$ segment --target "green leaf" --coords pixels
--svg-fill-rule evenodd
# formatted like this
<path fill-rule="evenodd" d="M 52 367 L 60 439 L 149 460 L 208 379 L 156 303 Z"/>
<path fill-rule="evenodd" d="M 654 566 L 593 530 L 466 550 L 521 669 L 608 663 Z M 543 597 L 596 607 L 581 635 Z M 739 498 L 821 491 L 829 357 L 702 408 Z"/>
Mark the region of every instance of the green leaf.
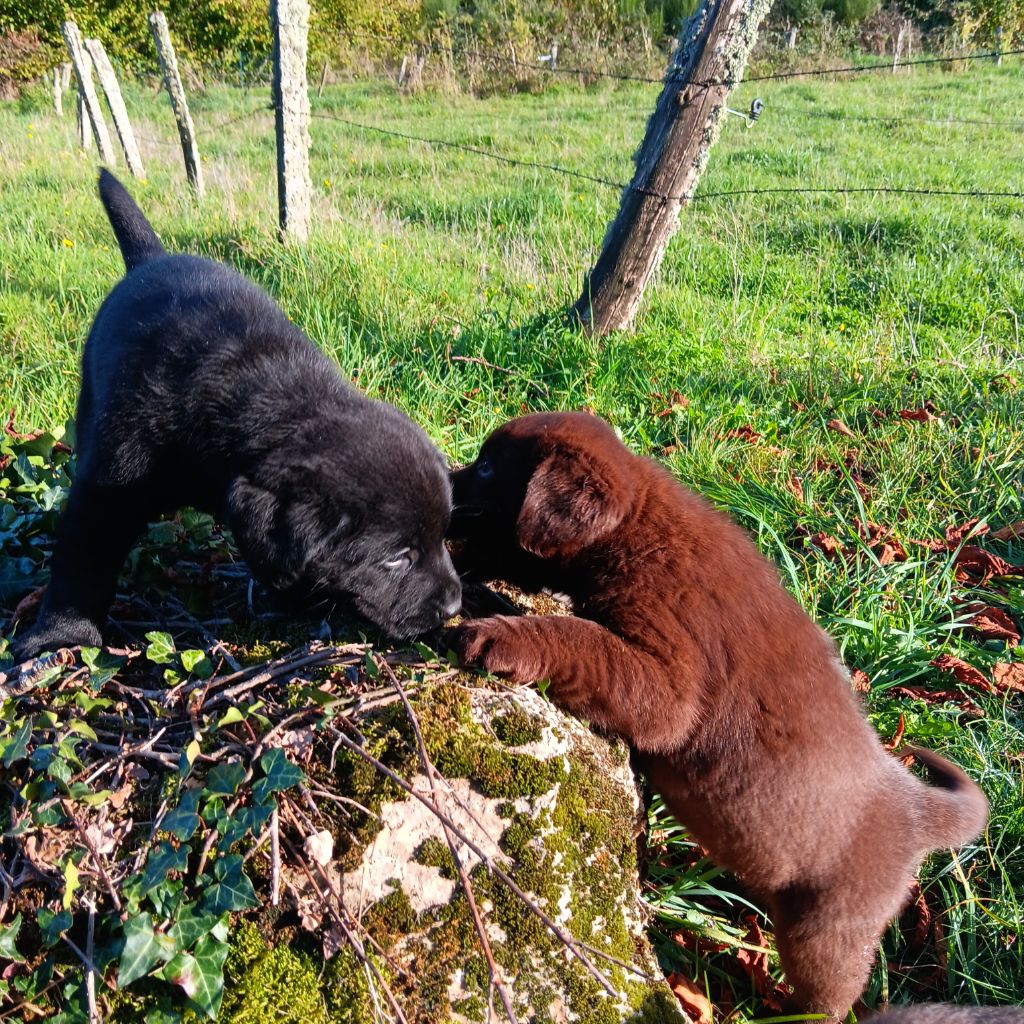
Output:
<path fill-rule="evenodd" d="M 66 910 L 56 913 L 42 906 L 37 912 L 36 919 L 41 935 L 43 945 L 48 947 L 53 945 L 59 940 L 62 933 L 72 926 L 72 915 Z"/>
<path fill-rule="evenodd" d="M 256 836 L 269 819 L 273 811 L 274 803 L 263 803 L 239 808 L 232 814 L 224 827 L 218 825 L 219 830 L 223 832 L 223 836 L 218 846 L 218 850 L 224 853 L 228 852 L 233 845 L 247 835 Z"/>
<path fill-rule="evenodd" d="M 10 925 L 5 927 L 0 927 L 0 957 L 17 962 L 24 962 L 24 958 L 17 949 L 15 942 L 22 923 L 22 917 L 20 911 L 14 918 Z"/>
<path fill-rule="evenodd" d="M 146 658 L 157 664 L 166 664 L 171 662 L 175 649 L 174 641 L 169 633 L 158 631 L 152 631 L 145 635 L 149 643 L 146 650 Z"/>
<path fill-rule="evenodd" d="M 100 688 L 118 673 L 127 661 L 124 657 L 114 655 L 99 648 L 91 647 L 83 647 L 81 651 L 82 662 L 90 669 L 90 682 L 95 689 Z"/>
<path fill-rule="evenodd" d="M 216 724 L 217 729 L 243 721 L 245 717 L 240 709 L 235 706 L 231 706 Z"/>
<path fill-rule="evenodd" d="M 109 789 L 94 792 L 89 785 L 82 782 L 71 784 L 68 790 L 69 795 L 78 802 L 90 807 L 99 807 L 108 800 L 112 793 Z"/>
<path fill-rule="evenodd" d="M 94 742 L 99 741 L 95 732 L 85 721 L 75 719 L 68 723 L 68 728 L 72 731 Z"/>
<path fill-rule="evenodd" d="M 147 858 L 146 865 L 140 880 L 140 886 L 143 893 L 164 883 L 171 871 L 184 871 L 187 864 L 188 848 L 182 847 L 175 849 L 168 841 L 162 841 L 151 850 Z"/>
<path fill-rule="evenodd" d="M 205 788 L 208 795 L 216 795 L 233 796 L 246 775 L 246 768 L 239 762 L 228 762 L 215 765 L 208 774 Z"/>
<path fill-rule="evenodd" d="M 213 672 L 213 665 L 203 650 L 191 649 L 181 652 L 180 656 L 182 665 L 187 672 L 203 679 L 209 678 Z"/>
<path fill-rule="evenodd" d="M 192 947 L 195 942 L 218 927 L 224 919 L 213 912 L 200 910 L 196 905 L 191 904 L 182 907 L 168 930 L 168 934 L 172 937 L 179 949 L 187 949 Z"/>
<path fill-rule="evenodd" d="M 179 762 L 179 773 L 183 776 L 188 774 L 196 758 L 202 750 L 198 740 L 193 739 L 182 752 Z"/>
<path fill-rule="evenodd" d="M 2 747 L 3 753 L 3 766 L 8 769 L 12 764 L 26 756 L 32 733 L 32 718 L 26 718 L 10 737 L 3 741 Z"/>
<path fill-rule="evenodd" d="M 202 795 L 202 789 L 194 788 L 184 793 L 177 807 L 170 809 L 165 815 L 160 825 L 161 829 L 172 834 L 181 841 L 188 841 L 195 832 L 199 825 L 199 818 L 197 812 L 199 801 Z"/>
<path fill-rule="evenodd" d="M 274 748 L 263 755 L 259 761 L 266 776 L 253 785 L 253 799 L 262 804 L 270 794 L 288 789 L 303 782 L 305 778 L 304 774 L 299 768 L 288 761 L 283 751 L 279 748 Z"/>
<path fill-rule="evenodd" d="M 157 962 L 166 961 L 173 957 L 177 947 L 172 936 L 154 933 L 152 921 L 150 913 L 141 913 L 126 921 L 124 926 L 125 942 L 120 959 L 118 975 L 118 987 L 123 989 L 139 978 L 147 974 Z"/>
<path fill-rule="evenodd" d="M 369 651 L 364 655 L 364 670 L 368 678 L 373 679 L 378 679 L 380 672 L 379 667 Z"/>
<path fill-rule="evenodd" d="M 179 954 L 166 964 L 160 973 L 165 980 L 182 988 L 192 1005 L 210 1018 L 215 1017 L 219 1010 L 223 995 L 223 968 L 229 945 L 211 936 L 206 936 L 197 944 L 194 954 L 185 953 Z"/>
<path fill-rule="evenodd" d="M 208 886 L 204 894 L 201 907 L 217 915 L 230 911 L 243 910 L 254 906 L 258 903 L 252 884 L 244 872 L 243 860 L 240 855 L 230 854 L 216 861 L 213 871 L 215 882 Z"/>

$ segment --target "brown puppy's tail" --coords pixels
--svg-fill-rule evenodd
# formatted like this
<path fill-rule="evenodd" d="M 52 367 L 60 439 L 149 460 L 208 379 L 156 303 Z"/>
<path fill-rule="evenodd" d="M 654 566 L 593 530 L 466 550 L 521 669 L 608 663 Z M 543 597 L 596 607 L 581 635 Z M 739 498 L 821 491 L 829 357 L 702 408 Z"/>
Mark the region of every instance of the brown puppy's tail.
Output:
<path fill-rule="evenodd" d="M 931 785 L 924 788 L 924 838 L 933 849 L 961 845 L 974 839 L 984 830 L 988 816 L 988 802 L 979 786 L 957 766 L 930 750 L 917 747 L 906 747 L 903 752 L 911 754 L 926 767 Z"/>
<path fill-rule="evenodd" d="M 107 169 L 101 169 L 99 176 L 99 193 L 120 248 L 128 272 L 138 266 L 166 253 L 155 232 L 137 205 L 123 186 Z"/>

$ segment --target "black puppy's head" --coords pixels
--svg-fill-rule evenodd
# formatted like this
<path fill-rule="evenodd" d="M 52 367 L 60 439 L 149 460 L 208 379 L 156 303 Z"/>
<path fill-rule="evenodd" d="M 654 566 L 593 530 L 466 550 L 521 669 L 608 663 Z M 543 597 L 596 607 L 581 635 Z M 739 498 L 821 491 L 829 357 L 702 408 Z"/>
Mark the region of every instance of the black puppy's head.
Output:
<path fill-rule="evenodd" d="M 538 413 L 511 420 L 489 436 L 474 463 L 452 474 L 455 513 L 450 535 L 476 549 L 476 554 L 496 567 L 502 559 L 518 561 L 519 568 L 526 573 L 531 562 L 570 559 L 614 530 L 626 515 L 632 502 L 632 487 L 625 463 L 634 458 L 604 421 L 585 413 Z"/>
<path fill-rule="evenodd" d="M 229 524 L 254 574 L 278 591 L 328 600 L 349 596 L 361 614 L 396 638 L 409 638 L 436 628 L 461 608 L 461 587 L 444 542 L 451 514 L 451 486 L 444 459 L 420 429 L 395 409 L 375 402 L 371 410 L 362 409 L 357 431 L 353 422 L 321 423 L 310 438 L 297 438 L 287 451 L 265 457 L 253 473 L 235 480 L 228 499 Z"/>

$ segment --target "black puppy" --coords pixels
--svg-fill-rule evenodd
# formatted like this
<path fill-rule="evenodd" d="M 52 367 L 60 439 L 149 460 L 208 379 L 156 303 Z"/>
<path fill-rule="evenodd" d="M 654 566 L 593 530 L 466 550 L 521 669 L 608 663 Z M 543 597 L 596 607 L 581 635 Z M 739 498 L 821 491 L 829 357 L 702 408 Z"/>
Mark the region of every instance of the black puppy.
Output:
<path fill-rule="evenodd" d="M 168 255 L 136 204 L 112 174 L 101 170 L 98 188 L 128 270 L 100 307 L 85 346 L 77 417 L 77 470 L 57 536 L 50 582 L 35 627 L 14 644 L 17 659 L 73 644 L 97 645 L 121 564 L 148 521 L 184 505 L 210 512 L 226 522 L 256 577 L 275 590 L 293 595 L 350 596 L 361 613 L 396 637 L 410 637 L 439 625 L 460 608 L 461 588 L 443 541 L 451 513 L 451 489 L 444 460 L 422 430 L 395 407 L 368 399 L 342 379 L 334 367 L 261 290 L 221 264 L 186 255 Z"/>

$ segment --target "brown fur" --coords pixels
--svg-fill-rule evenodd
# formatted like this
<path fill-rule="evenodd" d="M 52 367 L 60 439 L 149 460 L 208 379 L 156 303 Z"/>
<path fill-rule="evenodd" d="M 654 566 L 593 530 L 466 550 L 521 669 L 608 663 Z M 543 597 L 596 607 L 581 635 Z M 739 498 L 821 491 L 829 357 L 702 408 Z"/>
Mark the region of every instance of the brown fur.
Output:
<path fill-rule="evenodd" d="M 462 624 L 455 642 L 465 661 L 523 682 L 548 678 L 553 701 L 633 745 L 640 767 L 673 812 L 722 865 L 737 873 L 771 909 L 782 962 L 799 1008 L 840 1016 L 859 997 L 867 978 L 881 932 L 905 901 L 912 875 L 928 851 L 969 841 L 983 829 L 988 811 L 984 795 L 958 768 L 930 752 L 919 752 L 937 787 L 927 786 L 884 750 L 859 707 L 833 644 L 781 585 L 774 568 L 739 527 L 652 462 L 631 454 L 602 420 L 579 413 L 530 415 L 506 424 L 488 439 L 474 464 L 454 474 L 455 536 L 461 541 L 460 568 L 483 578 L 502 577 L 529 589 L 548 587 L 571 596 L 576 616 L 489 617 Z"/>

